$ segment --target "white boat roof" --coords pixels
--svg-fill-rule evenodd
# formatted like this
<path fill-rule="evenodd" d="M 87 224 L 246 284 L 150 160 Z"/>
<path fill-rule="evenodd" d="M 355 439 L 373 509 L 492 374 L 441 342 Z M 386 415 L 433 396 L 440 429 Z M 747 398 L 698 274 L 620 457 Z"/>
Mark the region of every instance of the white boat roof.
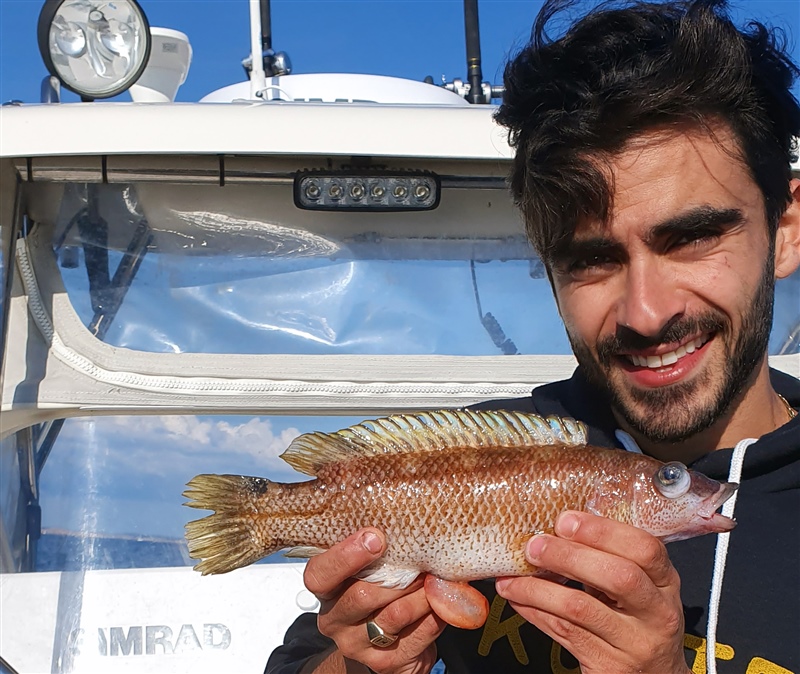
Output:
<path fill-rule="evenodd" d="M 254 155 L 285 155 L 374 156 L 477 160 L 510 160 L 514 153 L 507 141 L 506 131 L 493 121 L 496 106 L 474 106 L 262 101 L 242 101 L 222 103 L 104 103 L 38 104 L 0 107 L 0 157 L 28 157 L 98 155 L 198 155 L 221 154 Z M 119 129 L 115 132 L 87 133 L 87 129 Z M 800 159 L 791 165 L 796 175 L 800 175 Z M 383 134 L 365 133 L 376 128 L 387 129 Z"/>
<path fill-rule="evenodd" d="M 506 132 L 492 120 L 496 106 L 396 105 L 367 103 L 271 102 L 242 102 L 229 103 L 89 103 L 7 106 L 0 108 L 0 157 L 153 154 L 330 155 L 351 156 L 355 155 L 486 160 L 510 159 L 513 155 L 506 138 Z"/>

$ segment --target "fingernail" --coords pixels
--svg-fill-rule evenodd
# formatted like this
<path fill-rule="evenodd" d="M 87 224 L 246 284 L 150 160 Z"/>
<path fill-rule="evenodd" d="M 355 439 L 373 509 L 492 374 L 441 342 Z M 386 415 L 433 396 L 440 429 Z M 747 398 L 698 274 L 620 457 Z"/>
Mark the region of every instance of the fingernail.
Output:
<path fill-rule="evenodd" d="M 537 563 L 546 546 L 546 537 L 542 535 L 537 535 L 530 540 L 526 549 L 526 556 L 529 562 L 533 563 Z"/>
<path fill-rule="evenodd" d="M 362 536 L 361 541 L 364 548 L 369 552 L 373 554 L 377 554 L 381 552 L 382 548 L 382 542 L 379 536 L 371 532 L 367 532 Z"/>
<path fill-rule="evenodd" d="M 558 535 L 564 538 L 572 538 L 578 529 L 580 523 L 578 518 L 574 514 L 566 513 L 560 516 L 557 521 L 555 526 L 555 530 Z"/>
<path fill-rule="evenodd" d="M 508 578 L 496 579 L 496 592 L 502 597 L 504 592 L 512 580 Z"/>

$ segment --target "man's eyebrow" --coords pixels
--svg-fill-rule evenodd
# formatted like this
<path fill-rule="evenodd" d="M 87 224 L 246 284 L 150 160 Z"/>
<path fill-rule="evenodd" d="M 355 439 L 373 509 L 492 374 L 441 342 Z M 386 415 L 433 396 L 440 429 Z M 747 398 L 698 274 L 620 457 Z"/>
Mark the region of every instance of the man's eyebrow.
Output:
<path fill-rule="evenodd" d="M 562 264 L 569 261 L 579 259 L 588 259 L 594 256 L 619 256 L 624 254 L 624 248 L 619 241 L 609 237 L 599 236 L 593 236 L 586 238 L 573 238 L 567 242 L 558 247 L 553 256 L 554 262 Z"/>
<path fill-rule="evenodd" d="M 745 217 L 741 210 L 734 208 L 718 208 L 710 206 L 701 206 L 676 216 L 671 217 L 652 226 L 646 237 L 647 245 L 653 245 L 656 241 L 671 236 L 711 230 L 733 226 L 744 221 Z M 552 256 L 553 263 L 562 265 L 576 259 L 587 259 L 593 256 L 604 256 L 625 257 L 625 249 L 621 242 L 608 236 L 597 235 L 584 238 L 574 237 L 558 246 Z"/>
<path fill-rule="evenodd" d="M 740 209 L 732 208 L 721 209 L 709 206 L 701 206 L 656 224 L 650 230 L 646 238 L 649 243 L 671 235 L 705 231 L 713 229 L 724 228 L 742 223 L 746 217 Z"/>

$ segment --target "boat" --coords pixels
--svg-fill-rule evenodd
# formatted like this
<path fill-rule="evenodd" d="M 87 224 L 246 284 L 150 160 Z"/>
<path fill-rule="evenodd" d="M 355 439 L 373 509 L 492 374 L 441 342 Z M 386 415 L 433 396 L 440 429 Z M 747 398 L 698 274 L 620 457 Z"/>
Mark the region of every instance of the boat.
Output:
<path fill-rule="evenodd" d="M 481 80 L 476 1 L 465 1 L 469 76 L 441 85 L 373 75 L 292 74 L 288 55 L 272 50 L 268 1 L 250 0 L 250 55 L 245 64 L 247 78 L 190 103 L 174 102 L 191 63 L 192 47 L 180 31 L 152 26 L 135 0 L 46 0 L 39 20 L 40 49 L 51 74 L 43 81 L 41 103 L 0 107 L 0 345 L 3 355 L 0 419 L 0 672 L 147 672 L 259 672 L 297 614 L 320 606 L 302 583 L 303 563 L 277 555 L 226 575 L 203 577 L 191 568 L 182 527 L 198 514 L 182 506 L 185 481 L 200 472 L 255 474 L 282 481 L 304 479 L 277 457 L 295 436 L 311 430 L 332 431 L 373 415 L 473 404 L 495 398 L 527 395 L 533 386 L 569 376 L 575 366 L 543 266 L 530 248 L 505 186 L 513 151 L 493 118 L 501 88 Z M 775 367 L 800 376 L 800 274 L 779 283 L 769 361 Z M 60 103 L 62 87 L 80 94 L 81 102 Z M 129 90 L 133 103 L 102 101 Z"/>

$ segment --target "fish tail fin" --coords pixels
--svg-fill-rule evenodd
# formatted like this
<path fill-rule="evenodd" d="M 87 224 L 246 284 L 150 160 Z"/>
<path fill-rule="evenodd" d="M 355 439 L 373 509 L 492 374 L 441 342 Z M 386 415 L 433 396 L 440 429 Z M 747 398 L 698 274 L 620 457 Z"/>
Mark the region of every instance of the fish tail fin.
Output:
<path fill-rule="evenodd" d="M 204 575 L 225 573 L 247 565 L 284 547 L 270 533 L 262 518 L 257 519 L 255 502 L 266 494 L 275 484 L 263 478 L 229 475 L 202 474 L 193 478 L 186 484 L 189 488 L 182 494 L 190 500 L 185 505 L 198 509 L 215 510 L 214 514 L 188 523 L 185 527 L 190 558 L 202 560 L 193 568 Z"/>

